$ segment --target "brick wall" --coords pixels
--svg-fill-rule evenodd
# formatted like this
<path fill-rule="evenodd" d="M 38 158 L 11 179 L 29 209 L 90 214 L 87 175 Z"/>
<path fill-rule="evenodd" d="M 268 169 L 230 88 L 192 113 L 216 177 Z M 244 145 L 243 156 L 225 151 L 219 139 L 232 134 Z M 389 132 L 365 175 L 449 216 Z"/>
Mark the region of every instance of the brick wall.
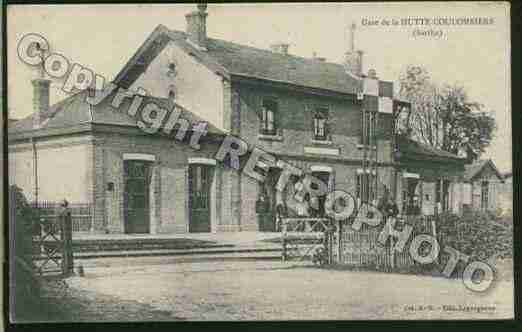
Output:
<path fill-rule="evenodd" d="M 258 196 L 258 188 L 259 186 L 258 181 L 245 175 L 242 175 L 241 184 L 241 231 L 254 231 L 258 230 L 257 216 L 255 207 Z"/>
<path fill-rule="evenodd" d="M 304 155 L 304 146 L 312 146 L 329 147 L 313 143 L 313 109 L 317 106 L 326 106 L 329 110 L 329 124 L 332 137 L 332 147 L 339 148 L 341 157 L 345 159 L 360 159 L 363 155 L 362 150 L 356 147 L 360 142 L 362 118 L 361 104 L 355 100 L 346 100 L 294 93 L 276 90 L 268 90 L 258 87 L 252 87 L 244 85 L 239 86 L 233 85 L 233 90 L 238 92 L 240 108 L 241 137 L 250 143 L 273 153 Z M 279 107 L 277 120 L 282 140 L 265 140 L 259 138 L 260 113 L 263 97 L 272 97 L 277 99 Z M 379 160 L 385 162 L 391 162 L 390 137 L 386 136 L 381 139 L 378 150 Z M 391 130 L 391 117 L 386 114 L 380 116 L 379 124 L 384 128 L 380 131 Z"/>
<path fill-rule="evenodd" d="M 107 216 L 106 211 L 106 202 L 105 189 L 106 183 L 105 174 L 109 171 L 104 168 L 109 164 L 105 160 L 105 142 L 103 139 L 96 137 L 93 143 L 93 158 L 92 162 L 93 166 L 93 189 L 92 194 L 93 210 L 92 214 L 93 218 L 93 232 L 105 232 L 108 230 L 106 221 L 113 216 Z M 109 202 L 110 205 L 113 202 Z"/>
<path fill-rule="evenodd" d="M 240 231 L 237 210 L 233 209 L 232 201 L 240 199 L 238 192 L 238 175 L 236 171 L 227 167 L 223 167 L 221 174 L 221 188 L 220 192 L 221 200 L 221 218 L 217 227 L 217 231 Z"/>
<path fill-rule="evenodd" d="M 161 167 L 161 188 L 160 213 L 159 224 L 157 227 L 159 233 L 188 233 L 187 196 L 187 192 L 188 190 L 186 186 L 187 168 L 182 166 L 178 168 Z"/>
<path fill-rule="evenodd" d="M 99 232 L 107 230 L 112 233 L 120 233 L 124 231 L 123 224 L 123 196 L 124 190 L 123 153 L 138 153 L 152 155 L 156 158 L 153 164 L 153 175 L 151 181 L 151 231 L 158 233 L 184 233 L 188 232 L 189 217 L 188 212 L 188 159 L 196 157 L 213 159 L 218 148 L 218 143 L 202 142 L 200 151 L 194 150 L 187 144 L 156 136 L 130 135 L 104 132 L 96 134 L 96 141 L 100 143 L 95 145 L 96 164 L 95 171 L 98 179 L 103 179 L 96 182 L 94 188 L 96 231 Z M 232 209 L 232 201 L 241 202 L 240 191 L 236 188 L 239 184 L 237 172 L 218 164 L 214 169 L 213 182 L 211 193 L 211 224 L 214 231 L 239 230 L 239 210 Z M 112 192 L 106 190 L 108 182 L 114 182 L 114 188 Z"/>
<path fill-rule="evenodd" d="M 335 188 L 347 191 L 355 195 L 357 168 L 360 168 L 363 151 L 359 147 L 361 132 L 361 105 L 356 101 L 344 100 L 299 94 L 275 90 L 265 90 L 259 87 L 232 85 L 230 112 L 230 120 L 233 133 L 237 134 L 251 145 L 256 146 L 308 172 L 311 165 L 332 166 L 335 179 Z M 234 205 L 241 205 L 241 230 L 255 230 L 258 226 L 256 221 L 255 204 L 258 194 L 258 184 L 244 175 L 240 180 L 240 187 L 236 188 L 233 181 L 231 196 Z M 266 97 L 274 97 L 278 100 L 279 112 L 276 118 L 278 123 L 280 140 L 266 140 L 259 137 L 259 113 L 261 109 L 262 99 Z M 313 144 L 313 114 L 312 109 L 316 106 L 327 106 L 329 110 L 331 140 L 333 144 L 328 146 Z M 377 154 L 379 162 L 391 163 L 391 152 L 390 135 L 383 135 L 378 142 Z M 311 155 L 304 152 L 304 148 L 312 146 L 340 148 L 340 156 Z M 391 189 L 393 180 L 393 168 L 381 165 L 379 169 L 379 182 L 385 184 Z M 382 131 L 391 130 L 391 117 L 383 115 L 379 119 L 379 125 Z M 235 202 L 234 197 L 242 197 L 241 202 Z M 239 128 L 234 127 L 238 124 Z"/>

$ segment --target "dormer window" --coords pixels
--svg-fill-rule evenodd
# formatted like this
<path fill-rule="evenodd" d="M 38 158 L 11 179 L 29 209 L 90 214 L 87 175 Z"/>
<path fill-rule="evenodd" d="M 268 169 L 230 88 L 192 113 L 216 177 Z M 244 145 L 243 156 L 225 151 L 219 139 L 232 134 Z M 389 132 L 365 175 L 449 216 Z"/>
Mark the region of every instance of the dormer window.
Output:
<path fill-rule="evenodd" d="M 169 100 L 175 101 L 176 97 L 176 89 L 174 85 L 170 85 L 168 89 L 167 94 Z"/>
<path fill-rule="evenodd" d="M 314 136 L 314 140 L 320 141 L 324 141 L 328 140 L 329 133 L 328 130 L 328 108 L 324 107 L 319 107 L 315 109 L 313 118 Z"/>
<path fill-rule="evenodd" d="M 261 118 L 260 133 L 263 135 L 276 135 L 277 131 L 277 123 L 276 119 L 278 110 L 278 102 L 273 98 L 264 98 L 262 102 Z"/>
<path fill-rule="evenodd" d="M 175 63 L 174 62 L 170 62 L 168 65 L 167 76 L 174 77 L 177 75 L 177 67 Z"/>
<path fill-rule="evenodd" d="M 483 210 L 487 210 L 489 206 L 489 182 L 487 181 L 482 181 L 481 184 L 481 209 Z"/>

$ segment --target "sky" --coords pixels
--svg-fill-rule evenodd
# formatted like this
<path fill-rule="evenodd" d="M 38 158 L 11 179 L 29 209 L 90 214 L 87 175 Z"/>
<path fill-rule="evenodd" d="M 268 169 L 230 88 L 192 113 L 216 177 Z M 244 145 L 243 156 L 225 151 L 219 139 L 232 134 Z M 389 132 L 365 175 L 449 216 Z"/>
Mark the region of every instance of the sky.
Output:
<path fill-rule="evenodd" d="M 408 63 L 427 67 L 434 82 L 463 85 L 472 100 L 481 103 L 495 117 L 498 128 L 495 138 L 483 158 L 492 158 L 501 171 L 511 171 L 511 102 L 509 5 L 501 2 L 491 3 L 450 2 L 440 3 L 399 3 L 257 4 L 212 4 L 208 5 L 207 34 L 211 37 L 266 49 L 274 42 L 286 42 L 290 44 L 289 53 L 310 58 L 314 52 L 332 62 L 341 62 L 348 47 L 348 25 L 356 23 L 355 47 L 364 51 L 363 67 L 365 72 L 372 67 L 381 80 L 396 81 Z M 172 29 L 185 31 L 185 14 L 195 9 L 195 5 L 51 5 L 11 6 L 7 7 L 8 105 L 10 118 L 23 118 L 32 112 L 32 87 L 30 81 L 39 74 L 36 70 L 21 62 L 16 53 L 17 42 L 27 33 L 38 33 L 49 41 L 52 52 L 60 53 L 72 61 L 90 68 L 108 79 L 112 79 L 157 25 L 162 24 Z M 382 25 L 383 20 L 401 19 L 411 17 L 487 17 L 493 19 L 493 23 L 489 25 L 429 26 Z M 53 81 L 51 87 L 51 103 L 66 97 L 60 90 L 63 81 Z M 442 36 L 413 36 L 415 29 L 426 32 L 442 30 Z M 365 21 L 379 21 L 379 25 L 366 25 Z"/>

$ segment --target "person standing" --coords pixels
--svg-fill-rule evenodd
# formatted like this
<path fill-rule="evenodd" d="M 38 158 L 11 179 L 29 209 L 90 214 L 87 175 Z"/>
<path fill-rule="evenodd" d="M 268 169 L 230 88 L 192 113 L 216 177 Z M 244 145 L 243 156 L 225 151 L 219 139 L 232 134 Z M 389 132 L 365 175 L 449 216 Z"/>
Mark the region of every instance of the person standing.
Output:
<path fill-rule="evenodd" d="M 387 217 L 395 217 L 399 214 L 399 210 L 397 205 L 395 201 L 393 199 L 391 195 L 389 196 L 388 196 L 387 200 L 384 206 L 384 215 Z"/>
<path fill-rule="evenodd" d="M 399 210 L 397 205 L 394 200 L 388 188 L 385 187 L 384 192 L 384 194 L 379 202 L 377 207 L 379 211 L 383 214 L 384 218 L 389 217 L 395 217 L 399 214 Z"/>

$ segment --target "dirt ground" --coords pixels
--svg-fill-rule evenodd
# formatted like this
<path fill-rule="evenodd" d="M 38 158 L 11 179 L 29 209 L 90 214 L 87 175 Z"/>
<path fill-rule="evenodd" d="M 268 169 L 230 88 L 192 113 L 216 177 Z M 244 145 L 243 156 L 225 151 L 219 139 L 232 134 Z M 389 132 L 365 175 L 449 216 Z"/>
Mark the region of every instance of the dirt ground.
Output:
<path fill-rule="evenodd" d="M 167 258 L 152 258 L 108 260 L 95 266 L 86 266 L 86 277 L 73 277 L 66 280 L 67 285 L 58 292 L 54 290 L 54 303 L 58 305 L 49 317 L 61 321 L 154 321 L 177 320 L 268 320 L 381 319 L 489 319 L 511 318 L 513 314 L 513 283 L 509 273 L 503 273 L 491 289 L 482 294 L 469 291 L 463 284 L 461 280 L 399 274 L 331 270 L 289 263 L 252 261 L 197 262 L 187 263 L 169 262 Z"/>

